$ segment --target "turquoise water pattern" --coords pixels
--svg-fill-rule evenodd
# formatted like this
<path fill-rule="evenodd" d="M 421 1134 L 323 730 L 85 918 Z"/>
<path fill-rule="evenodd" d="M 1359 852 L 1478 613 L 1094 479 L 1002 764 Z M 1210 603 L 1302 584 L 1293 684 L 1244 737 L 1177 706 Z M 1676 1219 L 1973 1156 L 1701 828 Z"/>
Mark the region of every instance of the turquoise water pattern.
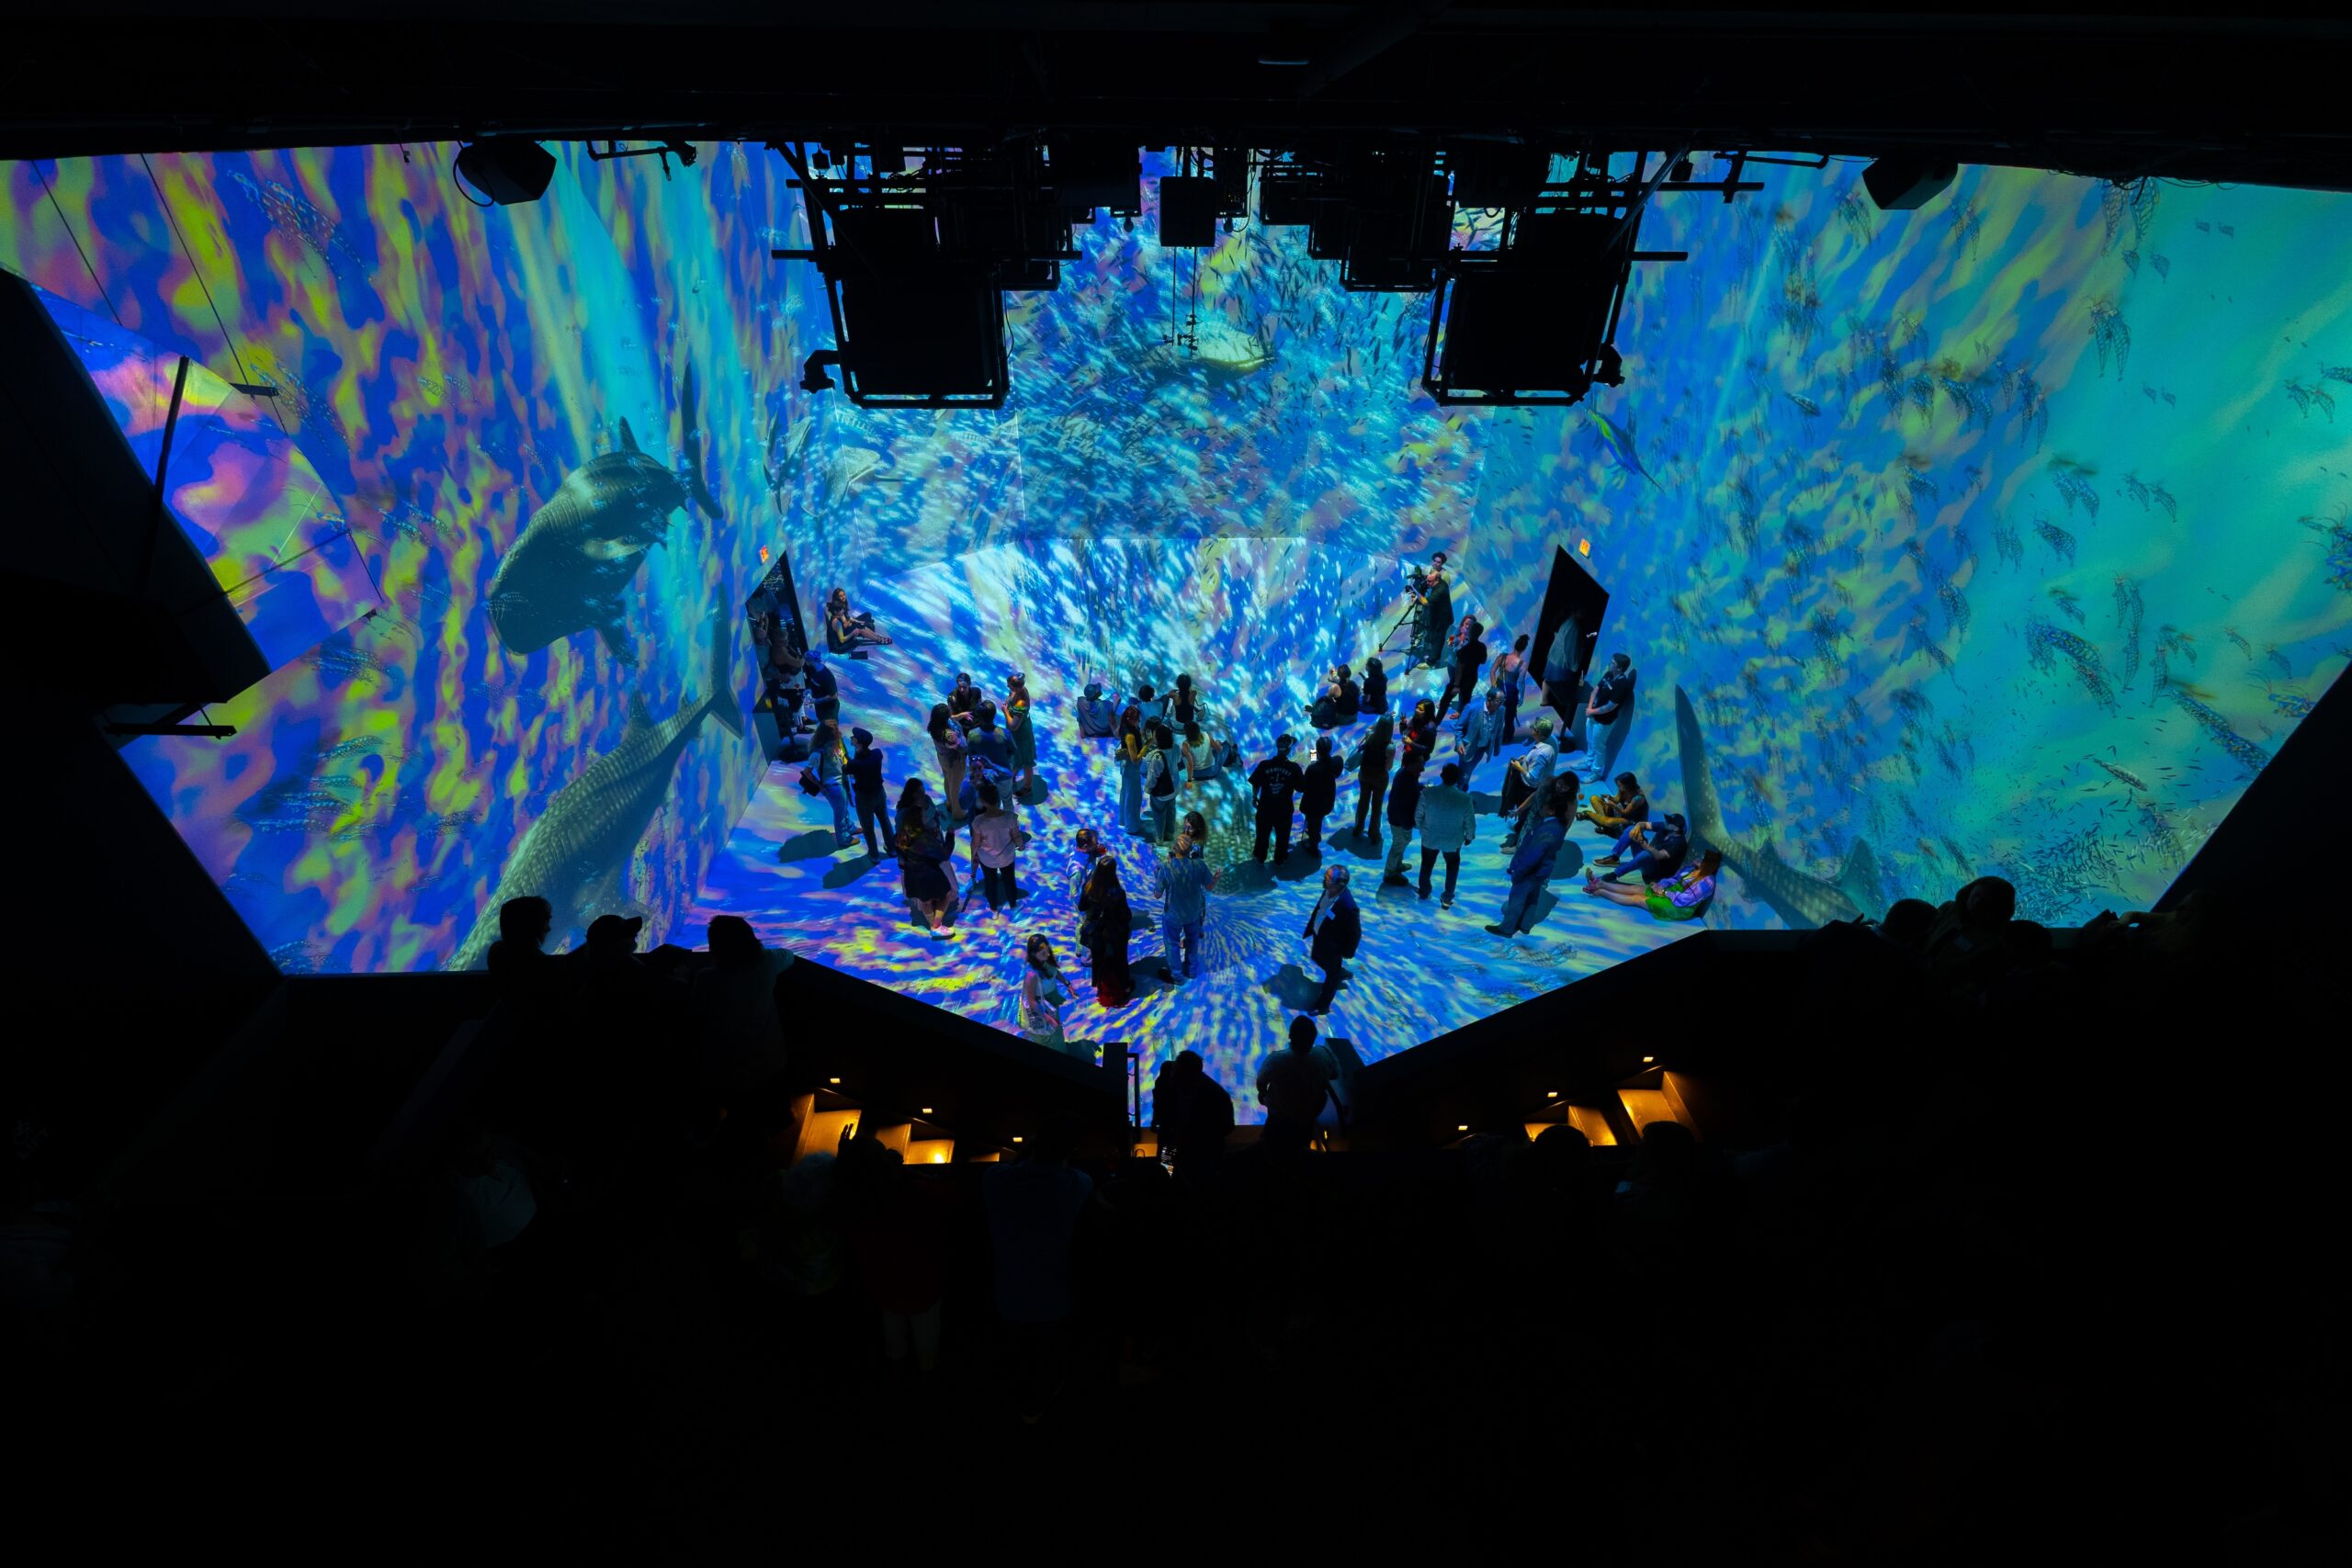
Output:
<path fill-rule="evenodd" d="M 1013 396 L 1001 412 L 881 413 L 798 389 L 800 359 L 831 339 L 812 271 L 767 257 L 806 231 L 773 154 L 728 145 L 666 183 L 645 159 L 599 166 L 570 148 L 543 202 L 487 212 L 462 203 L 443 145 L 8 164 L 0 264 L 228 379 L 275 384 L 274 415 L 338 504 L 398 615 L 330 638 L 227 708 L 233 741 L 141 740 L 125 756 L 249 922 L 289 968 L 408 970 L 458 960 L 563 790 L 628 742 L 632 707 L 683 737 L 667 788 L 633 773 L 647 811 L 540 835 L 591 846 L 565 874 L 565 917 L 635 906 L 678 936 L 759 777 L 756 750 L 714 721 L 708 626 L 760 571 L 760 547 L 789 547 L 804 592 L 840 583 L 895 612 L 924 571 L 991 548 L 1021 555 L 1018 592 L 1123 678 L 1160 665 L 1161 614 L 1199 614 L 1152 570 L 1115 617 L 1087 565 L 1102 548 L 1291 540 L 1333 558 L 1285 620 L 1252 608 L 1253 641 L 1221 652 L 1229 687 L 1296 694 L 1390 603 L 1355 572 L 1451 548 L 1465 596 L 1505 630 L 1531 627 L 1555 547 L 1586 545 L 1643 686 L 1625 757 L 1674 807 L 1703 773 L 1738 864 L 1710 919 L 1736 926 L 1802 922 L 1824 910 L 2002 871 L 2046 919 L 2152 900 L 2345 666 L 2352 573 L 2352 198 L 2315 193 L 2140 185 L 1973 168 L 1917 213 L 1876 213 L 1852 164 L 1771 173 L 1758 197 L 1660 199 L 1642 239 L 1693 260 L 1639 269 L 1620 334 L 1627 382 L 1573 411 L 1441 410 L 1413 388 L 1427 299 L 1343 294 L 1297 231 L 1242 223 L 1207 252 L 1168 253 L 1104 220 L 1084 230 L 1059 291 L 1012 299 Z M 922 654 L 945 665 L 1005 654 L 979 604 Z M 1286 591 L 1289 552 L 1246 557 L 1250 606 Z M 734 716 L 751 701 L 749 660 L 728 649 Z"/>

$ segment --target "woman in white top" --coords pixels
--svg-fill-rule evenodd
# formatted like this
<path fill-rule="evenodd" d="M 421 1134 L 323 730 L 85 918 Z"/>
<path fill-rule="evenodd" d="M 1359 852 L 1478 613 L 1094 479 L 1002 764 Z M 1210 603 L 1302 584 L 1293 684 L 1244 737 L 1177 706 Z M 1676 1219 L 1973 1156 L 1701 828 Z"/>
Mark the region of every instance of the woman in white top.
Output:
<path fill-rule="evenodd" d="M 1060 1048 L 1066 1044 L 1059 1010 L 1068 1001 L 1068 991 L 1048 939 L 1040 932 L 1028 939 L 1020 997 L 1019 1031 L 1025 1038 L 1041 1044 Z"/>
<path fill-rule="evenodd" d="M 1188 788 L 1223 776 L 1219 744 L 1196 723 L 1188 727 L 1180 751 L 1182 771 Z"/>

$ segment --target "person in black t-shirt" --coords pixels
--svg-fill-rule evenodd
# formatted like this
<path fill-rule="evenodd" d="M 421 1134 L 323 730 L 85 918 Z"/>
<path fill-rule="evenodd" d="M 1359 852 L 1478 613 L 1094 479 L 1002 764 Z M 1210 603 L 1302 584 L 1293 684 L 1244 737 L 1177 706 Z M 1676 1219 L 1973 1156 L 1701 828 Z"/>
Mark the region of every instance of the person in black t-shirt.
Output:
<path fill-rule="evenodd" d="M 1283 864 L 1290 852 L 1295 799 L 1304 783 L 1304 770 L 1289 757 L 1295 739 L 1286 733 L 1276 739 L 1274 755 L 1260 762 L 1250 775 L 1256 817 L 1254 860 L 1265 862 L 1270 837 L 1276 840 L 1274 864 Z"/>
<path fill-rule="evenodd" d="M 1477 678 L 1490 653 L 1482 637 L 1485 627 L 1473 617 L 1467 624 L 1463 642 L 1454 654 L 1447 683 L 1439 700 L 1436 715 L 1441 725 L 1450 706 L 1457 698 L 1465 709 L 1476 700 Z"/>
<path fill-rule="evenodd" d="M 1306 819 L 1306 849 L 1311 853 L 1319 852 L 1323 822 L 1336 806 L 1337 784 L 1344 770 L 1341 761 L 1335 755 L 1329 737 L 1318 737 L 1315 743 L 1314 760 L 1304 769 L 1300 809 Z"/>
<path fill-rule="evenodd" d="M 870 860 L 895 858 L 894 832 L 888 812 L 882 767 L 883 758 L 870 732 L 862 727 L 852 728 L 852 738 L 855 750 L 847 765 L 854 804 Z M 879 822 L 879 839 L 875 829 Z"/>

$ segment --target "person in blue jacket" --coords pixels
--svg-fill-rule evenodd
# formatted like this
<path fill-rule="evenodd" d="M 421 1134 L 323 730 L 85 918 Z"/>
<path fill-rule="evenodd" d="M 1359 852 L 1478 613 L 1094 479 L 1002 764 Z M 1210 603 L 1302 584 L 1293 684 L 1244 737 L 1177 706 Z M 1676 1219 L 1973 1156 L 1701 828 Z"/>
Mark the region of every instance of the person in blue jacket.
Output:
<path fill-rule="evenodd" d="M 1546 809 L 1539 821 L 1526 830 L 1509 865 L 1510 887 L 1498 922 L 1484 928 L 1489 933 L 1510 939 L 1533 928 L 1536 904 L 1549 880 L 1567 832 L 1568 820 L 1576 804 L 1574 791 L 1555 791 L 1545 801 Z"/>

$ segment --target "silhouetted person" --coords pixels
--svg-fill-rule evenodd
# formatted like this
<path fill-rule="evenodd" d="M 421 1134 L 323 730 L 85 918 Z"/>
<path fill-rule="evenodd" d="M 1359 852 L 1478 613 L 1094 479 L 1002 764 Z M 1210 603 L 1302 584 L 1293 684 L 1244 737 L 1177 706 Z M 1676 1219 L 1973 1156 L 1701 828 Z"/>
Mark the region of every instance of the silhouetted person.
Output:
<path fill-rule="evenodd" d="M 909 1176 L 900 1154 L 872 1136 L 855 1136 L 842 1147 L 833 1174 L 841 1225 L 862 1288 L 881 1314 L 885 1357 L 893 1366 L 903 1365 L 911 1350 L 918 1371 L 927 1374 L 935 1370 L 940 1345 L 951 1204 L 948 1190 Z"/>
<path fill-rule="evenodd" d="M 1019 1163 L 996 1168 L 983 1175 L 982 1192 L 993 1259 L 994 1295 L 999 1316 L 1014 1336 L 1015 1399 L 1024 1422 L 1037 1420 L 1061 1387 L 1069 1326 L 1076 1306 L 1070 1258 L 1079 1218 L 1094 1190 L 1091 1179 L 1068 1165 L 1079 1137 L 1076 1126 L 1058 1119 L 1040 1131 Z"/>
<path fill-rule="evenodd" d="M 1258 1076 L 1257 1091 L 1260 1103 L 1267 1109 L 1269 1129 L 1291 1134 L 1303 1125 L 1311 1138 L 1311 1130 L 1331 1092 L 1331 1086 L 1338 1076 L 1338 1063 L 1329 1049 L 1317 1043 L 1317 1029 L 1311 1016 L 1292 1019 L 1286 1046 L 1270 1055 Z"/>
<path fill-rule="evenodd" d="M 1167 1152 L 1178 1176 L 1189 1178 L 1212 1166 L 1222 1154 L 1235 1123 L 1230 1093 L 1206 1076 L 1202 1056 L 1189 1050 L 1180 1053 L 1154 1080 L 1154 1123 L 1162 1149 Z"/>
<path fill-rule="evenodd" d="M 499 917 L 500 936 L 488 949 L 485 962 L 500 998 L 519 1000 L 544 979 L 544 965 L 550 960 L 543 946 L 552 929 L 552 908 L 545 897 L 529 896 L 507 900 L 501 907 Z"/>

